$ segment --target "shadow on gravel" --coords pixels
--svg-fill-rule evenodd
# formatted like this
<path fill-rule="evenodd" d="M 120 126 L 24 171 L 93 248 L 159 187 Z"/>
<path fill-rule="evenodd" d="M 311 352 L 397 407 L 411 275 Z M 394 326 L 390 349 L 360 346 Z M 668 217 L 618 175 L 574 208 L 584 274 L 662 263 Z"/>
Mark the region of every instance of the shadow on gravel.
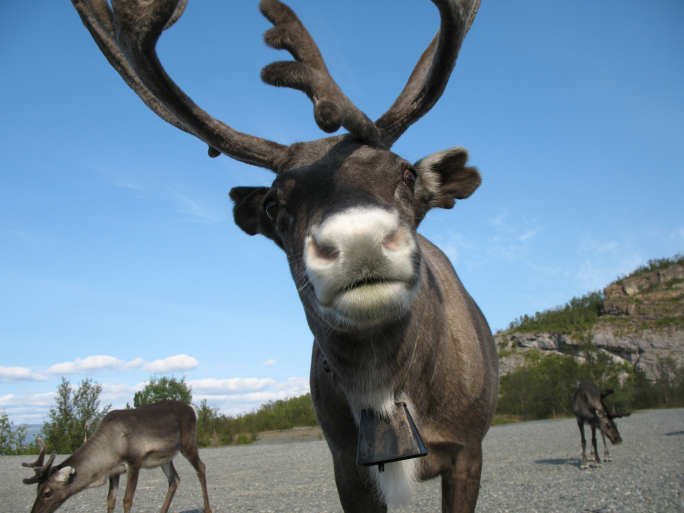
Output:
<path fill-rule="evenodd" d="M 666 433 L 665 436 L 671 436 L 680 435 L 684 435 L 684 431 L 680 431 L 676 432 Z"/>
<path fill-rule="evenodd" d="M 579 468 L 581 467 L 581 462 L 579 458 L 567 458 L 563 459 L 555 459 L 535 460 L 535 464 L 558 465 L 570 465 Z"/>

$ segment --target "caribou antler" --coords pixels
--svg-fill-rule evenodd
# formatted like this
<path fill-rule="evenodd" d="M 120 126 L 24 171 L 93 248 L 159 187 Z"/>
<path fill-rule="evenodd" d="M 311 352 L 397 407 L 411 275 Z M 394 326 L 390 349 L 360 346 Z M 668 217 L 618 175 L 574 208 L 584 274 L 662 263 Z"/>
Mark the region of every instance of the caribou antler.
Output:
<path fill-rule="evenodd" d="M 35 475 L 32 477 L 23 479 L 24 484 L 34 484 L 47 478 L 51 467 L 57 453 L 53 451 L 47 463 L 43 464 L 44 459 L 46 452 L 46 446 L 41 438 L 37 438 L 37 442 L 41 449 L 38 457 L 34 463 L 27 462 L 23 462 L 22 466 L 34 469 Z"/>
<path fill-rule="evenodd" d="M 275 26 L 264 34 L 265 41 L 270 47 L 288 50 L 296 61 L 275 62 L 265 67 L 261 74 L 263 81 L 271 85 L 289 87 L 303 91 L 314 102 L 314 117 L 321 130 L 331 133 L 343 126 L 351 133 L 368 144 L 387 149 L 404 133 L 407 128 L 430 110 L 442 95 L 455 64 L 461 44 L 474 19 L 481 0 L 432 0 L 439 8 L 441 19 L 440 30 L 419 60 L 404 89 L 390 109 L 375 123 L 365 116 L 342 92 L 330 75 L 317 46 L 308 32 L 292 10 L 278 0 L 261 0 L 260 11 Z"/>
<path fill-rule="evenodd" d="M 380 134 L 375 124 L 346 97 L 332 78 L 314 40 L 293 11 L 289 7 L 277 0 L 262 0 L 259 6 L 262 14 L 275 26 L 264 34 L 264 39 L 267 45 L 276 49 L 286 49 L 297 61 L 284 61 L 272 63 L 264 68 L 261 73 L 262 80 L 271 85 L 298 89 L 305 93 L 314 103 L 314 117 L 317 124 L 323 131 L 330 133 L 335 132 L 342 126 L 363 141 L 376 146 L 380 145 Z"/>
<path fill-rule="evenodd" d="M 173 25 L 183 13 L 187 0 L 160 0 L 144 2 L 140 0 L 112 0 L 111 10 L 106 0 L 71 0 L 83 22 L 107 59 L 127 83 L 153 111 L 165 120 L 178 128 L 194 135 L 209 145 L 209 155 L 213 157 L 223 153 L 237 160 L 273 170 L 277 170 L 277 160 L 288 147 L 276 143 L 239 132 L 212 117 L 194 103 L 167 75 L 156 55 L 156 43 L 163 30 Z"/>
<path fill-rule="evenodd" d="M 330 134 L 342 126 L 359 139 L 370 145 L 388 150 L 408 127 L 429 111 L 443 93 L 454 66 L 462 42 L 476 14 L 480 0 L 432 0 L 439 9 L 441 18 L 440 30 L 419 60 L 401 94 L 387 112 L 374 123 L 345 96 L 332 78 L 313 39 L 292 10 L 278 0 L 262 0 L 260 10 L 275 26 L 265 33 L 265 41 L 270 47 L 288 50 L 296 61 L 274 62 L 262 69 L 262 79 L 269 84 L 302 90 L 314 102 L 314 117 L 319 127 Z M 185 10 L 187 0 L 111 0 L 112 7 L 104 0 L 71 0 L 84 24 L 109 62 L 143 101 L 163 119 L 176 127 L 197 137 L 209 145 L 209 155 L 213 157 L 223 153 L 235 159 L 278 172 L 288 147 L 271 141 L 239 132 L 211 116 L 195 104 L 168 76 L 158 59 L 155 48 L 161 33 L 175 23 Z"/>
<path fill-rule="evenodd" d="M 387 112 L 380 117 L 375 123 L 382 132 L 384 146 L 389 147 L 405 132 L 407 128 L 430 110 L 441 96 L 446 86 L 457 59 L 461 44 L 471 26 L 480 5 L 480 0 L 432 0 L 440 11 L 441 23 L 439 31 L 419 60 L 401 94 Z"/>

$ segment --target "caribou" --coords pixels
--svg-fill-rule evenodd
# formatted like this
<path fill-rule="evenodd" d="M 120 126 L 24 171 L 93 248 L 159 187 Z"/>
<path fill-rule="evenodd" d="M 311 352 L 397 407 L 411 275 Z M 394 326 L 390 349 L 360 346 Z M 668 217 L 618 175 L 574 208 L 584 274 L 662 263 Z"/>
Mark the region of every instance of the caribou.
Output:
<path fill-rule="evenodd" d="M 573 409 L 581 435 L 582 453 L 581 469 L 588 469 L 590 460 L 595 462 L 596 466 L 601 466 L 601 460 L 598 454 L 596 431 L 598 427 L 602 437 L 604 449 L 604 461 L 612 461 L 605 438 L 607 435 L 612 444 L 617 445 L 623 442 L 613 419 L 629 416 L 631 413 L 616 413 L 614 404 L 609 408 L 604 401 L 607 396 L 614 393 L 614 389 L 600 389 L 596 384 L 589 382 L 579 384 L 573 399 Z M 585 422 L 591 427 L 592 437 L 592 447 L 589 459 L 586 455 L 586 441 L 584 431 Z"/>
<path fill-rule="evenodd" d="M 480 309 L 466 291 L 446 255 L 416 231 L 431 208 L 451 209 L 457 200 L 468 198 L 481 184 L 480 172 L 467 164 L 468 152 L 460 147 L 440 151 L 413 163 L 390 151 L 391 145 L 415 122 L 428 112 L 443 94 L 465 37 L 479 8 L 479 0 L 432 0 L 441 14 L 439 30 L 418 61 L 405 86 L 390 108 L 374 123 L 345 96 L 329 72 L 315 41 L 294 12 L 279 0 L 262 0 L 258 8 L 273 26 L 263 35 L 267 46 L 288 51 L 295 60 L 275 62 L 262 69 L 261 78 L 267 84 L 301 90 L 312 100 L 314 120 L 325 133 L 346 132 L 311 141 L 284 145 L 238 131 L 204 111 L 179 88 L 162 67 L 155 50 L 158 37 L 182 16 L 187 0 L 110 0 L 72 0 L 83 22 L 109 62 L 149 108 L 167 122 L 207 143 L 209 157 L 225 156 L 273 171 L 277 176 L 269 187 L 237 187 L 230 190 L 235 222 L 246 234 L 266 236 L 284 251 L 313 337 L 310 384 L 316 414 L 331 452 L 339 497 L 345 512 L 383 512 L 410 497 L 415 482 L 441 476 L 443 512 L 474 512 L 479 491 L 482 462 L 482 441 L 491 423 L 498 395 L 498 361 L 492 334 Z M 359 453 L 366 422 L 389 425 L 389 432 L 399 433 L 398 417 L 420 448 L 417 452 L 379 461 L 364 460 Z"/>
<path fill-rule="evenodd" d="M 38 438 L 41 451 L 35 462 L 21 465 L 34 469 L 35 475 L 22 481 L 26 484 L 38 484 L 37 495 L 31 513 L 50 513 L 55 511 L 70 497 L 88 488 L 99 487 L 109 481 L 109 490 L 107 500 L 107 513 L 113 513 L 115 506 L 120 474 L 127 473 L 127 484 L 123 502 L 125 513 L 131 510 L 140 470 L 144 468 L 161 467 L 168 480 L 169 487 L 160 513 L 167 513 L 180 481 L 172 461 L 179 451 L 190 462 L 196 471 L 201 484 L 204 503 L 204 513 L 213 513 L 210 508 L 205 475 L 205 466 L 200 459 L 196 439 L 197 417 L 193 407 L 179 401 L 167 400 L 134 409 L 116 410 L 109 412 L 86 443 L 60 464 L 53 466 L 56 451 L 44 462 L 46 447 L 42 439 Z"/>

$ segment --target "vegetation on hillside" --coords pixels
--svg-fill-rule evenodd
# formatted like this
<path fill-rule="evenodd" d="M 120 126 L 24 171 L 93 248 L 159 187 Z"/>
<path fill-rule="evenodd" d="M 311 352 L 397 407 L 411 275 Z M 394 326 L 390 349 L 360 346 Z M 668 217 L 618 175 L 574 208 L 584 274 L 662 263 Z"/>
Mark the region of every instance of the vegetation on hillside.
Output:
<path fill-rule="evenodd" d="M 500 377 L 499 396 L 497 415 L 511 415 L 526 419 L 541 419 L 562 416 L 572 416 L 572 401 L 578 382 L 592 381 L 602 388 L 612 388 L 616 392 L 607 399 L 609 403 L 614 402 L 615 409 L 620 412 L 663 407 L 684 407 L 684 366 L 677 366 L 673 358 L 664 358 L 658 361 L 658 379 L 653 383 L 642 372 L 636 371 L 627 362 L 617 363 L 607 354 L 588 343 L 583 347 L 584 363 L 575 357 L 556 353 L 544 356 L 538 351 L 533 350 L 525 353 L 526 365 Z"/>
<path fill-rule="evenodd" d="M 673 258 L 668 258 L 652 259 L 647 261 L 647 264 L 637 267 L 633 272 L 626 276 L 620 277 L 609 285 L 622 283 L 625 279 L 640 276 L 646 273 L 658 270 L 663 270 L 675 264 L 684 265 L 684 255 L 680 254 L 676 254 Z"/>
<path fill-rule="evenodd" d="M 536 312 L 534 316 L 524 315 L 508 324 L 508 330 L 527 332 L 543 332 L 547 331 L 568 334 L 586 330 L 595 324 L 599 317 L 604 298 L 602 293 L 597 291 L 589 293 L 579 298 L 574 297 L 564 305 L 540 312 Z"/>
<path fill-rule="evenodd" d="M 220 414 L 218 408 L 212 408 L 207 405 L 207 401 L 203 400 L 198 408 L 198 444 L 202 447 L 208 446 L 250 443 L 256 439 L 258 432 L 289 429 L 296 427 L 305 427 L 318 425 L 313 408 L 310 394 L 297 397 L 275 401 L 271 401 L 261 406 L 254 412 L 235 416 Z"/>
<path fill-rule="evenodd" d="M 554 332 L 562 334 L 585 333 L 590 330 L 599 319 L 605 298 L 602 292 L 596 290 L 578 298 L 574 297 L 564 305 L 536 313 L 532 316 L 524 315 L 510 323 L 507 330 L 519 332 Z M 671 258 L 652 259 L 626 276 L 620 277 L 608 286 L 615 284 L 621 284 L 625 279 L 639 276 L 649 272 L 665 269 L 675 264 L 684 265 L 684 256 L 678 254 Z M 682 323 L 683 317 L 660 320 L 660 324 L 669 325 L 676 323 Z"/>

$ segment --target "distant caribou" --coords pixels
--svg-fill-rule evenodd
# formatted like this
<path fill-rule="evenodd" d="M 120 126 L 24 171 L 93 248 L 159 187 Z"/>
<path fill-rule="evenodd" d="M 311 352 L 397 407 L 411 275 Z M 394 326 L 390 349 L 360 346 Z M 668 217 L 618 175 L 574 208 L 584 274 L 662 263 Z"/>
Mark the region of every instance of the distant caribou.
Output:
<path fill-rule="evenodd" d="M 47 446 L 38 438 L 42 450 L 34 463 L 23 463 L 24 467 L 34 468 L 35 476 L 22 480 L 26 484 L 38 484 L 37 495 L 31 513 L 51 513 L 58 509 L 69 497 L 88 488 L 103 486 L 108 479 L 110 484 L 107 502 L 107 512 L 112 513 L 114 510 L 120 475 L 127 472 L 127 484 L 124 499 L 124 513 L 130 513 L 140 469 L 161 467 L 168 480 L 169 488 L 160 513 L 167 513 L 180 480 L 172 461 L 179 452 L 185 456 L 197 472 L 202 488 L 204 503 L 204 513 L 212 513 L 209 504 L 204 465 L 199 457 L 196 439 L 197 417 L 193 407 L 179 401 L 167 400 L 134 409 L 112 411 L 105 416 L 97 429 L 84 445 L 60 464 L 52 467 L 57 452 L 52 453 L 47 463 L 43 464 Z"/>
<path fill-rule="evenodd" d="M 612 444 L 616 445 L 620 444 L 622 440 L 613 419 L 629 416 L 631 413 L 616 413 L 614 405 L 609 409 L 604 402 L 605 397 L 613 393 L 614 389 L 600 389 L 595 383 L 586 382 L 579 385 L 573 399 L 573 410 L 581 433 L 582 453 L 582 461 L 581 468 L 585 470 L 589 466 L 586 454 L 586 441 L 584 431 L 584 422 L 590 425 L 592 433 L 592 448 L 589 460 L 595 461 L 597 466 L 601 466 L 601 461 L 598 454 L 596 435 L 596 429 L 599 429 L 603 440 L 605 461 L 612 461 L 609 452 L 604 436 L 608 436 Z"/>
<path fill-rule="evenodd" d="M 284 251 L 314 339 L 310 379 L 313 404 L 332 455 L 339 497 L 345 512 L 386 513 L 388 504 L 405 502 L 416 481 L 441 477 L 443 513 L 474 512 L 479 491 L 482 462 L 482 441 L 492 421 L 498 395 L 498 361 L 492 334 L 482 313 L 460 281 L 447 256 L 416 231 L 431 208 L 451 209 L 457 200 L 468 198 L 482 182 L 478 170 L 467 165 L 468 151 L 459 147 L 432 153 L 414 164 L 389 150 L 396 140 L 435 105 L 446 87 L 464 39 L 478 11 L 480 0 L 432 0 L 440 14 L 440 30 L 425 50 L 396 100 L 380 118 L 373 122 L 345 96 L 330 74 L 315 41 L 294 12 L 278 0 L 261 0 L 260 11 L 274 25 L 263 36 L 269 47 L 288 51 L 294 60 L 271 63 L 262 70 L 261 79 L 268 84 L 300 90 L 312 100 L 314 119 L 323 132 L 332 133 L 343 127 L 349 132 L 313 141 L 284 145 L 238 131 L 211 116 L 191 100 L 163 69 L 155 49 L 158 38 L 182 16 L 187 0 L 72 0 L 83 22 L 109 62 L 149 108 L 167 122 L 207 143 L 210 157 L 222 155 L 273 171 L 278 177 L 267 187 L 234 187 L 230 192 L 235 222 L 246 234 L 266 236 Z M 380 434 L 407 434 L 406 442 L 415 442 L 415 450 L 378 452 Z M 265 319 L 279 305 L 259 305 Z M 396 2 L 387 2 L 388 9 L 403 6 Z M 397 33 L 398 39 L 414 35 Z"/>

